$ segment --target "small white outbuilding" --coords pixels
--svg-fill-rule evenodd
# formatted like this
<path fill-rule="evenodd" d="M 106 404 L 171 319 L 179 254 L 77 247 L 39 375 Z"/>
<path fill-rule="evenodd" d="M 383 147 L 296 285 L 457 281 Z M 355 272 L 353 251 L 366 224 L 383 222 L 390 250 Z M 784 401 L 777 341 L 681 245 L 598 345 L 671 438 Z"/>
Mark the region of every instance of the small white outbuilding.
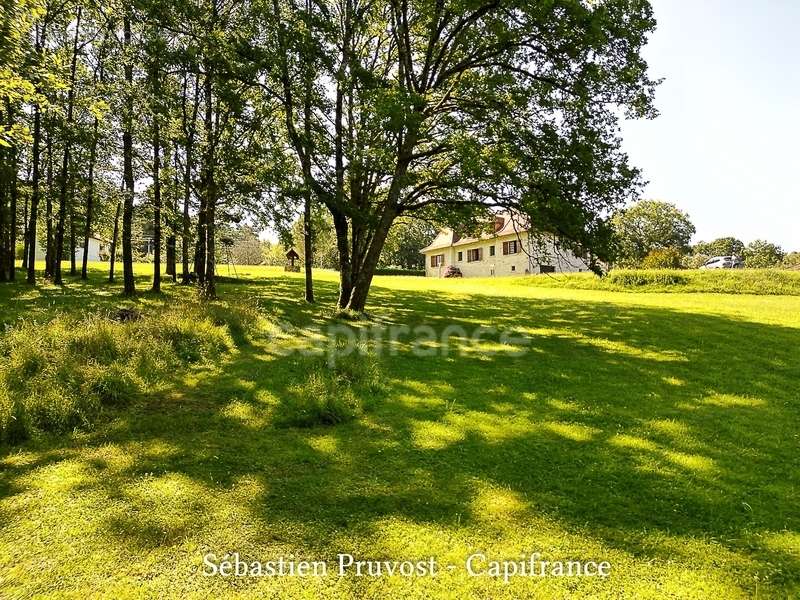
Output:
<path fill-rule="evenodd" d="M 101 261 L 101 254 L 104 248 L 104 242 L 98 238 L 94 237 L 89 237 L 88 242 L 88 261 Z M 75 253 L 76 262 L 82 262 L 84 249 L 82 245 L 76 248 Z"/>

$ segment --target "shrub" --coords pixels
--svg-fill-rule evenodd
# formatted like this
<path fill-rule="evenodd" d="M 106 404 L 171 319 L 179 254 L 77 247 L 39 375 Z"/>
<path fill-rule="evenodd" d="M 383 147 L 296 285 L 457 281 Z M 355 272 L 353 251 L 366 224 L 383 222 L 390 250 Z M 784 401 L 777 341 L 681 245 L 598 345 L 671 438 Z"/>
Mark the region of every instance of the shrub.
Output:
<path fill-rule="evenodd" d="M 782 267 L 786 269 L 796 270 L 800 270 L 800 252 L 791 252 L 786 255 L 783 260 Z"/>
<path fill-rule="evenodd" d="M 781 247 L 763 240 L 756 240 L 747 245 L 744 251 L 745 266 L 748 268 L 767 268 L 774 267 L 780 264 L 784 257 L 784 253 Z"/>
<path fill-rule="evenodd" d="M 379 268 L 375 270 L 375 275 L 400 276 L 414 276 L 425 277 L 425 269 L 413 269 L 391 268 Z"/>
<path fill-rule="evenodd" d="M 77 427 L 90 426 L 105 408 L 121 406 L 136 398 L 141 392 L 168 378 L 176 367 L 214 358 L 234 348 L 233 331 L 242 337 L 252 330 L 253 309 L 215 305 L 211 308 L 190 304 L 182 304 L 132 320 L 118 321 L 96 315 L 82 318 L 61 316 L 46 324 L 25 323 L 9 330 L 0 340 L 0 442 L 16 443 L 38 431 L 61 433 Z"/>
<path fill-rule="evenodd" d="M 663 271 L 632 271 L 622 270 L 620 271 L 612 271 L 608 276 L 609 283 L 625 287 L 658 286 L 667 286 L 682 285 L 688 283 L 688 278 L 679 273 Z"/>
<path fill-rule="evenodd" d="M 364 408 L 365 401 L 383 392 L 383 375 L 377 357 L 363 346 L 359 346 L 353 353 L 337 356 L 335 363 L 331 364 L 323 358 L 317 358 L 301 370 L 308 373 L 305 381 L 289 388 L 289 395 L 285 398 L 275 419 L 276 423 L 284 426 L 311 427 L 321 425 L 333 425 L 352 420 L 361 414 Z"/>
<path fill-rule="evenodd" d="M 651 250 L 645 257 L 642 262 L 642 268 L 647 269 L 676 269 L 682 267 L 683 254 L 675 248 L 660 248 Z"/>

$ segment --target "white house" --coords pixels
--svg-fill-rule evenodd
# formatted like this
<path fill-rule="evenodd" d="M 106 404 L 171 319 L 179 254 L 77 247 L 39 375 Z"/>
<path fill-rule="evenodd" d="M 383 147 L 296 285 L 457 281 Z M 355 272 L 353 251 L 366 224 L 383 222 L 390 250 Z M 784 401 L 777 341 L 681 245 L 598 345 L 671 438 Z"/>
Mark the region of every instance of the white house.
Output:
<path fill-rule="evenodd" d="M 108 252 L 105 249 L 105 244 L 101 239 L 91 236 L 88 238 L 88 261 L 99 261 L 103 260 L 102 256 Z M 81 263 L 83 259 L 84 247 L 81 245 L 75 248 L 75 254 L 76 262 Z"/>
<path fill-rule="evenodd" d="M 495 216 L 494 231 L 477 237 L 462 237 L 450 229 L 442 230 L 430 245 L 420 250 L 425 256 L 426 276 L 443 277 L 448 266 L 453 265 L 459 269 L 464 277 L 480 277 L 503 276 L 542 273 L 573 272 L 589 271 L 587 263 L 559 244 L 557 238 L 531 231 L 525 220 L 511 213 L 501 213 Z"/>
<path fill-rule="evenodd" d="M 88 247 L 88 261 L 98 261 L 105 260 L 108 255 L 107 245 L 102 239 L 90 235 Z M 42 240 L 37 238 L 36 243 L 36 247 L 35 258 L 37 261 L 46 259 L 46 251 Z M 81 263 L 83 259 L 83 244 L 75 248 L 75 258 L 77 263 Z M 69 247 L 65 247 L 65 260 L 68 260 Z"/>

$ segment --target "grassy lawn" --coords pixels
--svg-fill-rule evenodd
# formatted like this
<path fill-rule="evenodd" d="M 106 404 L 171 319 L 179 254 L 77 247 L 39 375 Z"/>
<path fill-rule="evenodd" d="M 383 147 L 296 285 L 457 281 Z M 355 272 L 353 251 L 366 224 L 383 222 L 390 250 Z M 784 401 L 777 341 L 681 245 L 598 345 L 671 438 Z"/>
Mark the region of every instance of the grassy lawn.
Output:
<path fill-rule="evenodd" d="M 702 598 L 795 597 L 800 594 L 800 297 L 682 293 L 658 294 L 529 285 L 518 279 L 452 281 L 402 277 L 377 277 L 369 300 L 373 321 L 385 326 L 492 327 L 528 337 L 524 353 L 488 352 L 499 347 L 495 335 L 477 344 L 453 336 L 450 352 L 420 356 L 403 337 L 381 356 L 387 393 L 368 401 L 365 413 L 349 423 L 301 429 L 274 425 L 294 385 L 305 377 L 309 359 L 289 349 L 311 341 L 316 328 L 328 325 L 337 287 L 335 273 L 318 273 L 316 307 L 302 303 L 302 277 L 270 268 L 243 268 L 247 280 L 218 286 L 226 302 L 254 301 L 265 316 L 293 330 L 264 332 L 217 364 L 193 367 L 128 407 L 111 411 L 94 427 L 63 436 L 40 436 L 15 447 L 0 447 L 0 597 L 258 597 Z M 433 555 L 444 568 L 436 577 L 323 577 L 227 578 L 202 576 L 204 554 L 210 552 L 266 561 L 283 556 L 335 562 L 340 551 L 371 559 L 417 559 Z M 167 283 L 166 294 L 123 301 L 97 264 L 88 283 L 70 281 L 64 290 L 0 284 L 0 322 L 12 324 L 22 317 L 45 321 L 58 312 L 105 311 L 132 304 L 145 312 L 192 292 Z M 606 560 L 612 564 L 609 578 L 469 578 L 462 565 L 475 551 L 502 560 L 538 551 L 548 560 Z M 146 265 L 139 266 L 141 290 L 147 288 Z"/>

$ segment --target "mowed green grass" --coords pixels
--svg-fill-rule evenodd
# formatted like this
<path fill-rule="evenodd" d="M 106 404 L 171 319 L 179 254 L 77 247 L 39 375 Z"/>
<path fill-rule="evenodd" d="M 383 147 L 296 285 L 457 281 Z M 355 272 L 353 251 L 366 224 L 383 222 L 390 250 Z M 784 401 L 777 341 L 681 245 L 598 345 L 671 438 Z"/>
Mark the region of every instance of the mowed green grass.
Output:
<path fill-rule="evenodd" d="M 302 303 L 303 278 L 267 268 L 238 269 L 250 280 L 219 286 L 224 299 L 256 301 L 266 316 L 285 325 L 282 333 L 271 330 L 214 367 L 196 369 L 169 388 L 115 413 L 93 429 L 59 437 L 42 437 L 18 447 L 0 449 L 0 597 L 178 597 L 707 598 L 785 598 L 800 595 L 800 297 L 616 292 L 527 286 L 514 279 L 460 281 L 378 276 L 369 300 L 373 321 L 385 326 L 492 327 L 528 336 L 527 351 L 517 357 L 501 351 L 491 334 L 479 345 L 454 337 L 448 355 L 416 356 L 405 337 L 382 355 L 388 391 L 358 420 L 337 426 L 300 429 L 274 427 L 273 420 L 292 386 L 304 378 L 307 361 L 292 349 L 326 327 L 337 290 L 335 273 L 318 273 L 316 306 Z M 416 559 L 434 555 L 440 565 L 457 565 L 433 578 L 300 577 L 231 579 L 202 576 L 202 556 L 236 551 L 249 560 L 270 560 L 282 556 L 334 562 L 339 551 L 373 559 Z M 59 311 L 99 311 L 135 303 L 143 310 L 193 292 L 167 283 L 164 297 L 148 294 L 125 302 L 103 280 L 103 265 L 96 265 L 89 283 L 69 282 L 65 290 L 0 285 L 0 320 L 10 323 L 23 316 L 44 320 Z M 516 578 L 509 581 L 467 576 L 463 560 L 475 551 L 503 560 L 538 551 L 548 560 L 608 560 L 612 566 L 609 578 Z M 137 265 L 142 290 L 147 286 L 147 265 Z"/>

